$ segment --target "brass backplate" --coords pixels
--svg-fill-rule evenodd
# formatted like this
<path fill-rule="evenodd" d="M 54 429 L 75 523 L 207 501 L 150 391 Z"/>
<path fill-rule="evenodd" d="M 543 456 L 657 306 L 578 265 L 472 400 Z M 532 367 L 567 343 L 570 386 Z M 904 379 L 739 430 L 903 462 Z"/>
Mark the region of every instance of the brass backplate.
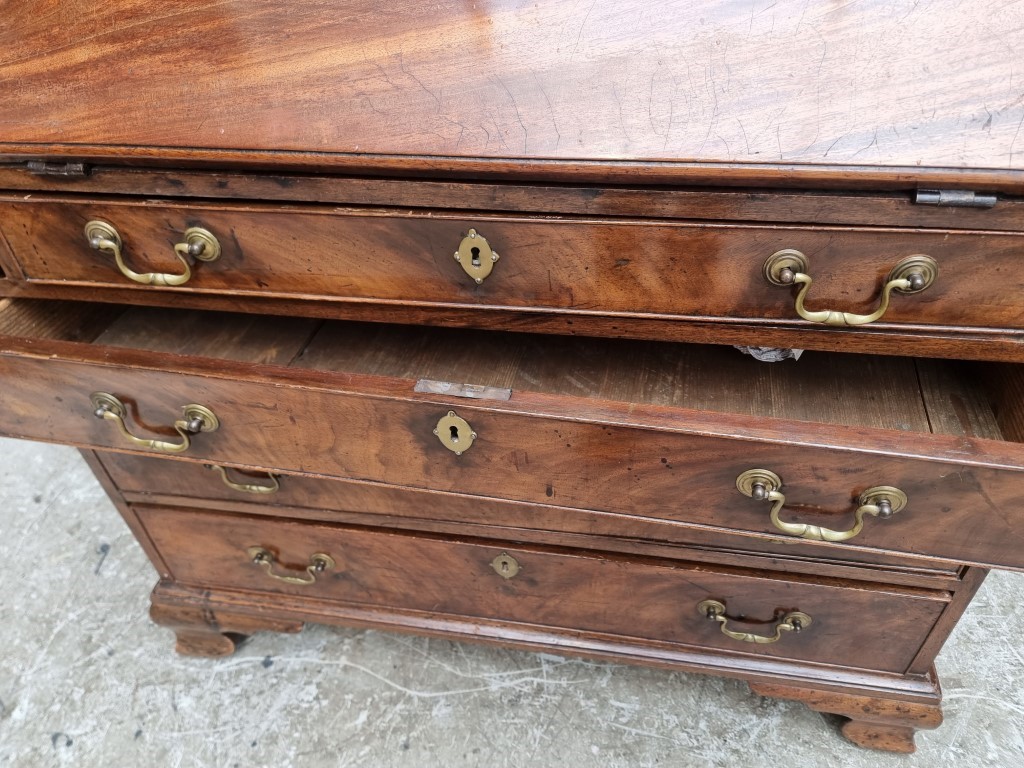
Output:
<path fill-rule="evenodd" d="M 217 260 L 221 254 L 221 247 L 218 241 L 214 235 L 206 229 L 199 227 L 190 227 L 184 233 L 184 240 L 190 247 L 194 244 L 200 243 L 204 246 L 200 252 L 191 256 L 197 260 L 204 262 L 212 262 Z"/>
<path fill-rule="evenodd" d="M 928 288 L 936 279 L 938 275 L 938 264 L 932 257 L 922 254 L 916 254 L 908 257 L 895 264 L 886 281 L 901 279 L 907 279 L 916 274 L 920 276 L 922 281 L 919 288 L 910 287 L 893 289 L 898 293 L 905 294 L 918 293 Z"/>
<path fill-rule="evenodd" d="M 737 489 L 743 494 L 748 497 L 753 497 L 753 489 L 755 485 L 762 485 L 768 492 L 780 490 L 782 484 L 782 480 L 776 473 L 763 469 L 751 469 L 742 473 L 737 477 L 736 484 Z"/>
<path fill-rule="evenodd" d="M 459 456 L 471 447 L 478 434 L 473 431 L 469 423 L 460 417 L 454 411 L 450 411 L 439 420 L 433 432 L 444 446 Z"/>
<path fill-rule="evenodd" d="M 84 232 L 87 241 L 92 244 L 94 240 L 107 240 L 116 244 L 118 248 L 122 247 L 122 240 L 116 229 L 110 224 L 106 222 L 98 220 L 90 220 L 85 226 Z"/>
<path fill-rule="evenodd" d="M 190 404 L 183 407 L 183 422 L 190 423 L 197 419 L 202 423 L 200 432 L 211 432 L 215 431 L 219 428 L 220 424 L 218 417 L 208 408 L 202 405 L 196 404 Z"/>
<path fill-rule="evenodd" d="M 507 553 L 503 552 L 491 562 L 491 566 L 502 578 L 511 579 L 519 573 L 520 569 L 519 562 L 513 557 Z"/>
<path fill-rule="evenodd" d="M 809 267 L 808 258 L 802 252 L 792 249 L 785 249 L 772 254 L 763 265 L 763 274 L 766 280 L 773 285 L 780 286 L 785 286 L 793 284 L 783 280 L 780 275 L 783 269 L 789 269 L 793 274 L 800 273 L 807 274 Z"/>
<path fill-rule="evenodd" d="M 875 505 L 884 500 L 888 501 L 894 514 L 905 508 L 908 502 L 908 497 L 903 491 L 897 488 L 888 486 L 880 486 L 871 488 L 865 491 L 859 496 L 858 500 L 861 505 Z"/>
<path fill-rule="evenodd" d="M 127 411 L 122 401 L 114 395 L 103 392 L 93 392 L 90 397 L 94 412 L 107 411 L 118 417 L 124 419 L 127 415 Z"/>
<path fill-rule="evenodd" d="M 454 256 L 455 260 L 460 263 L 465 272 L 478 284 L 488 277 L 499 258 L 498 254 L 492 250 L 486 239 L 474 229 L 469 229 L 467 236 L 463 238 Z"/>

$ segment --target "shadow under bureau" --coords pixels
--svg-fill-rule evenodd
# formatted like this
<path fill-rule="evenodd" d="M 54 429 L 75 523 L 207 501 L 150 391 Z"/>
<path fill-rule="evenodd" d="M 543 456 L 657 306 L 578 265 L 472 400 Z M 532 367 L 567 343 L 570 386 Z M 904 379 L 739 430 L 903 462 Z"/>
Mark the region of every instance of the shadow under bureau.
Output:
<path fill-rule="evenodd" d="M 1024 109 L 1007 46 L 1024 39 L 1024 16 L 991 0 L 948 3 L 921 13 L 914 2 L 735 4 L 622 0 L 522 2 L 229 2 L 72 4 L 29 0 L 8 4 L 0 31 L 0 434 L 79 446 L 159 573 L 151 617 L 174 631 L 180 653 L 223 656 L 251 631 L 297 631 L 305 621 L 371 626 L 734 676 L 765 693 L 846 717 L 843 734 L 864 746 L 911 752 L 915 730 L 939 726 L 941 694 L 932 663 L 990 568 L 1024 569 L 1024 138 Z M 1000 19 L 1000 46 L 976 19 Z M 761 355 L 802 356 L 769 365 L 731 347 Z"/>

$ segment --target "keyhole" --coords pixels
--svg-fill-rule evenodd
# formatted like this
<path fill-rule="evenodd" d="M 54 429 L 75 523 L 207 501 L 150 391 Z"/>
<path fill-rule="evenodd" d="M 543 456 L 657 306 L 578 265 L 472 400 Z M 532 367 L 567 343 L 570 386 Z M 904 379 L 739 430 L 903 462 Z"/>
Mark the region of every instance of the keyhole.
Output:
<path fill-rule="evenodd" d="M 471 251 L 471 262 L 472 266 L 477 267 L 481 267 L 480 254 L 480 248 L 475 246 L 470 249 Z"/>
<path fill-rule="evenodd" d="M 454 426 L 450 426 L 450 438 L 453 443 L 459 441 L 458 427 L 453 425 Z"/>
<path fill-rule="evenodd" d="M 507 573 L 509 569 L 509 564 L 507 560 L 502 560 L 500 564 L 500 565 L 502 572 L 503 572 Z"/>

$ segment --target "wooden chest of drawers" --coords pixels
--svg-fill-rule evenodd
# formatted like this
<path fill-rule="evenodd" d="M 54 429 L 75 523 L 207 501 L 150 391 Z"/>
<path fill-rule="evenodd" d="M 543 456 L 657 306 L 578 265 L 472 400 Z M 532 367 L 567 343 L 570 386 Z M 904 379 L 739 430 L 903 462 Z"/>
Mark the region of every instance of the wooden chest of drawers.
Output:
<path fill-rule="evenodd" d="M 33 2 L 20 3 L 0 55 L 0 434 L 79 446 L 160 573 L 151 616 L 175 631 L 180 653 L 230 654 L 240 633 L 297 630 L 307 621 L 373 626 L 736 676 L 760 691 L 848 717 L 843 733 L 862 745 L 909 752 L 915 730 L 941 723 L 939 684 L 931 664 L 990 567 L 1024 569 L 1024 352 L 1022 152 L 1014 149 L 1023 111 L 980 38 L 970 68 L 920 75 L 921 62 L 939 62 L 938 20 L 910 19 L 870 2 L 829 18 L 835 45 L 808 58 L 753 34 L 754 20 L 725 2 L 664 9 L 633 3 L 523 5 L 509 1 L 471 9 L 465 4 L 190 4 L 175 16 L 214 45 L 181 45 L 154 3 L 109 3 L 88 12 L 70 36 L 63 7 L 43 19 Z M 834 100 L 849 86 L 858 35 L 901 41 L 870 109 L 838 109 Z M 800 359 L 766 364 L 732 346 L 806 349 Z M 113 51 L 125 59 L 125 79 L 92 76 Z M 964 114 L 1006 102 L 981 131 L 970 132 Z M 801 41 L 797 8 L 781 8 L 779 33 Z M 686 62 L 711 50 L 700 86 Z M 964 4 L 939 15 L 954 24 L 979 11 Z M 483 58 L 467 72 L 460 45 Z M 136 30 L 124 51 L 111 31 Z"/>

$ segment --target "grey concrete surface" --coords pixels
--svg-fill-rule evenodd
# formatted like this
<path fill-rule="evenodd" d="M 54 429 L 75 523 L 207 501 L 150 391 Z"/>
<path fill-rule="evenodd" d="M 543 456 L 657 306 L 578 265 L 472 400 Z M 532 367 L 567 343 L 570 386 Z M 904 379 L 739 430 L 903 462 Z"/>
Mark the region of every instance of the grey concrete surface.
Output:
<path fill-rule="evenodd" d="M 211 661 L 181 658 L 172 653 L 172 634 L 147 621 L 147 596 L 156 574 L 77 453 L 69 449 L 0 439 L 0 766 L 171 766 L 330 766 L 492 766 L 838 766 L 1024 766 L 1024 610 L 1021 606 L 1024 576 L 993 573 L 937 663 L 946 693 L 946 723 L 938 730 L 919 734 L 916 756 L 895 756 L 861 750 L 845 742 L 828 719 L 799 705 L 756 697 L 740 682 L 374 632 L 312 626 L 300 635 L 257 634 L 232 658 Z"/>

